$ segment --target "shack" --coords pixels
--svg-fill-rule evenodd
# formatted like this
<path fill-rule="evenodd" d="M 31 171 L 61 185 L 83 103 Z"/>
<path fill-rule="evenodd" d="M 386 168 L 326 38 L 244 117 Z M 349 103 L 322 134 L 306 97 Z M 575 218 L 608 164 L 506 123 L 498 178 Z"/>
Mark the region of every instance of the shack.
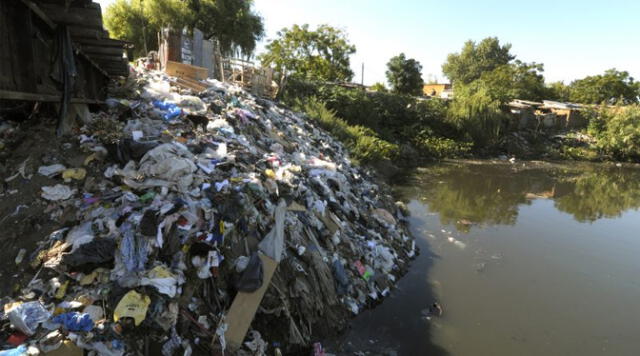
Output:
<path fill-rule="evenodd" d="M 511 124 L 519 130 L 528 129 L 538 129 L 555 130 L 578 129 L 586 127 L 587 121 L 582 113 L 583 108 L 580 104 L 558 102 L 546 100 L 539 102 L 516 99 L 507 104 L 514 120 Z"/>
<path fill-rule="evenodd" d="M 0 5 L 0 100 L 16 100 L 50 102 L 93 103 L 103 100 L 106 96 L 106 83 L 110 78 L 128 75 L 128 62 L 123 52 L 127 42 L 110 39 L 108 32 L 103 29 L 102 16 L 100 5 L 89 0 L 1 0 Z"/>
<path fill-rule="evenodd" d="M 588 122 L 582 113 L 584 108 L 581 104 L 558 102 L 554 101 L 544 100 L 543 105 L 539 109 L 540 113 L 551 113 L 555 115 L 556 119 L 556 123 L 550 123 L 550 125 L 563 129 L 580 129 L 587 126 Z"/>
<path fill-rule="evenodd" d="M 509 110 L 515 119 L 512 125 L 516 127 L 519 130 L 530 128 L 537 128 L 539 124 L 538 118 L 536 114 L 537 108 L 543 105 L 543 103 L 518 99 L 516 99 L 508 103 Z"/>
<path fill-rule="evenodd" d="M 161 32 L 159 51 L 159 66 L 169 74 L 178 77 L 174 68 L 179 67 L 188 68 L 189 72 L 199 72 L 206 71 L 206 77 L 234 83 L 247 89 L 256 95 L 274 97 L 277 92 L 277 85 L 273 82 L 274 74 L 272 68 L 262 68 L 250 61 L 237 58 L 227 58 L 223 57 L 215 40 L 208 40 L 204 38 L 204 34 L 198 29 L 191 31 L 184 29 L 180 31 L 165 29 Z M 182 80 L 203 80 L 198 76 L 180 76 Z M 197 90 L 193 85 L 194 83 L 190 83 L 192 89 Z M 192 66 L 189 68 L 183 65 Z"/>
<path fill-rule="evenodd" d="M 109 33 L 103 29 L 101 6 L 89 0 L 1 0 L 0 5 L 0 109 L 4 111 L 24 107 L 24 102 L 34 102 L 32 112 L 37 111 L 39 103 L 52 103 L 58 115 L 57 135 L 69 133 L 77 118 L 87 119 L 89 110 L 88 104 L 98 104 L 106 99 L 108 81 L 114 78 L 128 76 L 128 61 L 124 53 L 127 43 L 109 38 Z"/>

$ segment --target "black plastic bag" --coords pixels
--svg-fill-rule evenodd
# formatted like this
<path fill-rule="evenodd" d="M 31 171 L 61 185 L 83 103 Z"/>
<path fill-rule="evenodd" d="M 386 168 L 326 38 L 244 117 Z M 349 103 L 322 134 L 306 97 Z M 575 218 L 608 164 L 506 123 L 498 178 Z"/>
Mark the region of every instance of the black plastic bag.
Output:
<path fill-rule="evenodd" d="M 236 283 L 236 287 L 238 291 L 247 292 L 253 292 L 257 290 L 262 286 L 263 282 L 263 274 L 264 274 L 262 261 L 259 256 L 257 252 L 254 252 L 251 256 L 246 268 L 243 272 L 241 277 Z"/>

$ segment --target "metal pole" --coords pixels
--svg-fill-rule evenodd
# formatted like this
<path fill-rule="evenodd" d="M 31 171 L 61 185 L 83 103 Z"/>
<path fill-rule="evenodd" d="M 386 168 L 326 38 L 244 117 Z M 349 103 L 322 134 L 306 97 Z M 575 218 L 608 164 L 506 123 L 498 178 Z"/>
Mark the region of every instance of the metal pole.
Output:
<path fill-rule="evenodd" d="M 362 63 L 361 76 L 361 85 L 364 86 L 364 62 Z"/>

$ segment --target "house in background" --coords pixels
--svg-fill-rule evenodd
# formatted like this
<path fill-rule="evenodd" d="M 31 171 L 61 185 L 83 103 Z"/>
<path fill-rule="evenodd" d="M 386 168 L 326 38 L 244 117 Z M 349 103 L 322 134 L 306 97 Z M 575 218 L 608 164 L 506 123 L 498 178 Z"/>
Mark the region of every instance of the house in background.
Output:
<path fill-rule="evenodd" d="M 202 67 L 208 69 L 208 77 L 216 77 L 215 72 L 219 65 L 220 58 L 215 53 L 214 41 L 204 39 L 203 33 L 199 29 L 194 29 L 192 34 L 186 30 L 180 31 L 176 31 L 164 29 L 161 34 L 160 44 L 158 53 L 160 64 L 162 69 L 166 68 L 169 61 Z"/>
<path fill-rule="evenodd" d="M 161 34 L 159 43 L 158 58 L 160 68 L 173 76 L 180 77 L 184 81 L 193 80 L 197 81 L 212 78 L 237 84 L 257 95 L 262 96 L 275 97 L 278 87 L 273 80 L 274 74 L 272 68 L 262 68 L 250 61 L 237 58 L 223 58 L 215 40 L 206 40 L 203 33 L 195 28 L 191 33 L 185 29 L 180 31 L 165 29 Z M 186 83 L 180 83 L 197 91 L 198 83 L 194 82 Z"/>
<path fill-rule="evenodd" d="M 542 102 L 538 102 L 516 99 L 507 104 L 511 113 L 515 119 L 513 123 L 518 130 L 527 129 L 564 130 L 569 129 L 580 129 L 586 127 L 588 123 L 582 114 L 583 106 L 578 104 L 560 102 L 545 100 Z"/>
<path fill-rule="evenodd" d="M 453 95 L 452 84 L 441 84 L 435 83 L 433 84 L 425 84 L 423 87 L 423 93 L 425 96 L 436 97 L 446 99 L 451 99 Z"/>

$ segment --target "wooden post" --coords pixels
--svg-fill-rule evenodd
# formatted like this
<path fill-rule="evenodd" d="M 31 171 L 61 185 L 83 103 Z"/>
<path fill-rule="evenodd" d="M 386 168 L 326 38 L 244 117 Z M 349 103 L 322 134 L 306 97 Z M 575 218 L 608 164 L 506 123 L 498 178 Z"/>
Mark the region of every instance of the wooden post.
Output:
<path fill-rule="evenodd" d="M 220 43 L 217 39 L 216 42 L 216 52 L 218 56 L 219 60 L 219 64 L 221 81 L 224 82 L 225 82 L 224 70 L 223 64 L 223 60 L 222 55 L 220 49 Z"/>

